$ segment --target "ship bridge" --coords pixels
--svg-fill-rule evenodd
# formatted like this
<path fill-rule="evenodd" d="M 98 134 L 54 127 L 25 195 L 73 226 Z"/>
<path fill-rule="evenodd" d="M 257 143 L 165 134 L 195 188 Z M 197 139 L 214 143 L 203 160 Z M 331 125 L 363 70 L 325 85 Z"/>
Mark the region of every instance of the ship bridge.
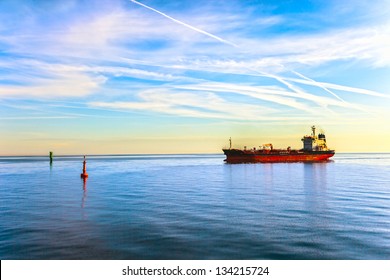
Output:
<path fill-rule="evenodd" d="M 327 151 L 329 150 L 326 143 L 326 138 L 324 133 L 319 133 L 317 137 L 314 130 L 316 130 L 315 126 L 312 126 L 312 134 L 310 135 L 303 136 L 302 140 L 303 142 L 303 150 L 306 151 Z"/>

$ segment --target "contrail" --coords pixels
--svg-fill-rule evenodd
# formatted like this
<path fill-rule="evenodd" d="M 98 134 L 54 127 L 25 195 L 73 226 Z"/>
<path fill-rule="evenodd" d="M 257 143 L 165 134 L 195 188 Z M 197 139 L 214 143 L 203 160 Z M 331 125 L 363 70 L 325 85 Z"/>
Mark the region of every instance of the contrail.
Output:
<path fill-rule="evenodd" d="M 222 38 L 212 34 L 200 29 L 178 20 L 170 16 L 151 7 L 141 3 L 135 0 L 129 0 L 132 2 L 157 13 L 177 23 L 193 30 L 200 33 L 217 40 L 225 44 L 227 44 L 236 48 L 240 48 L 235 44 Z M 257 71 L 253 69 L 247 68 L 268 77 L 272 78 L 278 81 L 297 93 L 302 93 L 301 90 L 296 89 L 294 86 L 286 81 L 281 77 L 261 71 Z M 319 87 L 323 89 L 329 93 L 333 96 L 342 101 L 346 102 L 334 93 L 314 80 L 307 77 L 295 71 L 290 71 L 304 79 L 310 81 Z M 286 69 L 282 64 L 281 66 Z"/>
<path fill-rule="evenodd" d="M 296 71 L 288 69 L 283 65 L 279 63 L 276 63 L 277 65 L 281 67 L 287 71 L 288 71 L 298 76 L 307 81 L 310 81 L 313 85 L 318 87 L 329 93 L 341 101 L 345 103 L 347 103 L 346 101 L 341 98 L 336 94 L 324 86 L 320 83 L 312 79 L 307 77 L 300 73 Z M 281 82 L 280 79 L 279 81 Z M 283 81 L 282 83 L 284 83 Z"/>
<path fill-rule="evenodd" d="M 315 85 L 321 88 L 335 97 L 341 101 L 345 103 L 346 103 L 345 101 L 336 94 L 316 81 L 305 76 L 293 70 L 288 70 L 290 71 L 296 75 L 302 78 L 311 82 Z"/>
<path fill-rule="evenodd" d="M 209 33 L 205 31 L 185 23 L 174 18 L 149 6 L 146 5 L 134 0 L 129 0 L 132 2 L 136 4 L 146 8 L 155 12 L 179 24 L 191 29 L 195 31 L 203 34 L 207 36 L 217 40 L 223 43 L 230 45 L 234 47 L 238 47 L 237 45 L 231 42 L 217 36 Z"/>
<path fill-rule="evenodd" d="M 274 79 L 283 84 L 288 88 L 298 94 L 303 95 L 307 93 L 305 92 L 300 89 L 296 87 L 292 84 L 283 79 L 282 77 L 275 75 L 263 72 L 264 71 L 257 71 L 253 69 L 251 70 L 254 71 L 255 71 L 263 75 Z M 317 102 L 315 102 L 324 108 L 329 112 L 333 114 L 335 114 L 335 112 L 328 108 L 326 104 L 322 104 Z M 302 74 L 303 78 L 305 77 Z M 283 64 L 282 66 L 284 67 Z M 308 77 L 307 79 L 309 79 Z M 313 82 L 315 82 L 314 80 Z"/>

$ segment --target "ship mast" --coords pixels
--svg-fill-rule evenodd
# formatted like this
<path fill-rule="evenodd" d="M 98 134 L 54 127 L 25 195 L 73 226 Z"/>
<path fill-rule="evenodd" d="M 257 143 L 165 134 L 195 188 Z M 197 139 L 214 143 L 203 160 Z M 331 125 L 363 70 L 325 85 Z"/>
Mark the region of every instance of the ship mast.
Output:
<path fill-rule="evenodd" d="M 311 127 L 312 131 L 312 135 L 314 139 L 315 137 L 315 127 L 314 125 Z"/>
<path fill-rule="evenodd" d="M 230 136 L 229 141 L 230 144 L 229 149 L 233 148 L 232 147 L 232 141 Z"/>

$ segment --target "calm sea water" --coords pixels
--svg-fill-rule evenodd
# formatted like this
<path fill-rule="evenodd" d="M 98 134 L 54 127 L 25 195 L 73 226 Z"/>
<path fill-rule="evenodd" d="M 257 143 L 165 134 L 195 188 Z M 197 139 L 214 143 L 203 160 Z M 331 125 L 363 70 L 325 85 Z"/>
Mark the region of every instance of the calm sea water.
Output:
<path fill-rule="evenodd" d="M 79 178 L 82 167 L 82 157 L 56 157 L 51 167 L 47 157 L 0 157 L 0 259 L 390 259 L 390 154 L 337 154 L 331 162 L 319 163 L 225 164 L 223 155 L 113 156 L 88 156 L 87 170 L 90 176 L 86 182 Z"/>

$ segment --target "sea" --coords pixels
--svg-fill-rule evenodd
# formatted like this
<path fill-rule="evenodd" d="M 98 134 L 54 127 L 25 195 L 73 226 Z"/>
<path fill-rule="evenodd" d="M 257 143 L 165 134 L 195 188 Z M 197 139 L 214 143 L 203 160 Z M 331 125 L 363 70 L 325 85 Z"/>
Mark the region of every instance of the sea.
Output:
<path fill-rule="evenodd" d="M 330 162 L 312 163 L 281 163 L 231 164 L 225 163 L 223 154 L 169 155 L 123 155 L 87 156 L 88 179 L 84 180 L 79 177 L 83 166 L 83 156 L 55 156 L 51 165 L 48 156 L 0 157 L 0 259 L 79 260 L 83 259 L 122 260 L 251 260 L 256 259 L 279 260 L 377 260 L 390 259 L 390 154 L 347 154 L 337 153 Z"/>

